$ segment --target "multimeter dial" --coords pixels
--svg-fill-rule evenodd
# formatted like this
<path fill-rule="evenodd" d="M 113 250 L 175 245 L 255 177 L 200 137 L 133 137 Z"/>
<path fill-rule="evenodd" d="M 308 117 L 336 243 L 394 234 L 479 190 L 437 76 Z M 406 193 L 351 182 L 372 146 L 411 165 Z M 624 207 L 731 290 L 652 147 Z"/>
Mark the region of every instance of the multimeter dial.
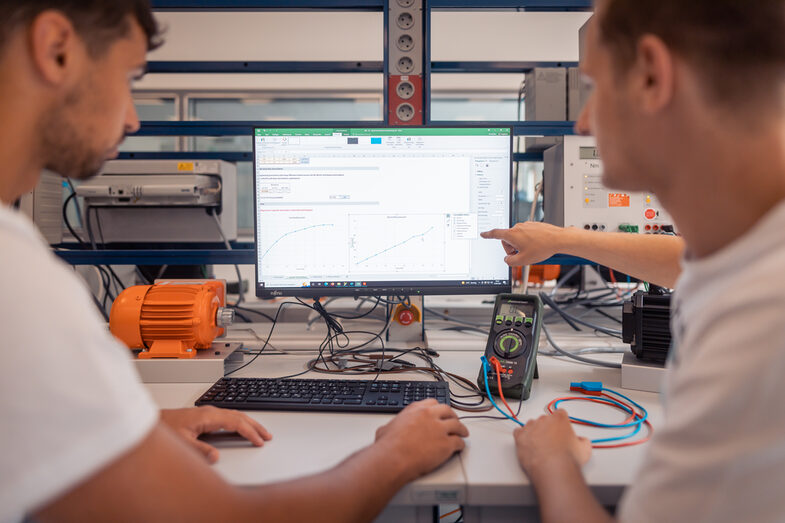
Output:
<path fill-rule="evenodd" d="M 526 348 L 526 341 L 520 334 L 513 330 L 498 332 L 494 341 L 494 350 L 500 357 L 509 358 L 516 357 L 524 352 Z"/>

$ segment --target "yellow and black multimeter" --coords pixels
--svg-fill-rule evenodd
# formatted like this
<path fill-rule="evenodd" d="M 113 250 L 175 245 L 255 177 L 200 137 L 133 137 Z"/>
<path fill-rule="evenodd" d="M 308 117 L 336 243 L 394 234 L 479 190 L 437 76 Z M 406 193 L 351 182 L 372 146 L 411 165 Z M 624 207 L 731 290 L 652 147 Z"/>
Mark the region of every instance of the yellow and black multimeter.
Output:
<path fill-rule="evenodd" d="M 526 399 L 530 396 L 532 381 L 537 375 L 537 364 L 536 359 L 542 315 L 542 303 L 539 297 L 529 295 L 499 294 L 496 299 L 489 337 L 486 345 L 485 356 L 489 361 L 493 356 L 500 362 L 501 372 L 498 378 L 495 366 L 489 366 L 487 377 L 481 365 L 478 381 L 481 390 L 485 391 L 486 378 L 492 395 L 498 392 L 498 381 L 501 382 L 502 391 L 506 397 Z"/>

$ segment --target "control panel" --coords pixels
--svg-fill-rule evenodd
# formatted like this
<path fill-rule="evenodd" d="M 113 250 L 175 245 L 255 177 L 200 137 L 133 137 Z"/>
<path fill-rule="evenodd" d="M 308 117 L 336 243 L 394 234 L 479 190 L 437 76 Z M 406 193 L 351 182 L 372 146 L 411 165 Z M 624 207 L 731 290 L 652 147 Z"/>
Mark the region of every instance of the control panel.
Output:
<path fill-rule="evenodd" d="M 563 227 L 577 227 L 589 230 L 658 234 L 675 232 L 672 220 L 653 194 L 647 193 L 619 191 L 607 188 L 602 181 L 602 165 L 594 136 L 564 136 L 563 142 L 544 151 L 544 209 L 546 222 Z"/>
<path fill-rule="evenodd" d="M 499 382 L 505 397 L 525 399 L 529 397 L 536 370 L 536 359 L 542 312 L 542 305 L 538 296 L 501 294 L 496 299 L 489 337 L 486 345 L 485 356 L 491 363 L 494 357 L 499 363 L 499 373 L 494 365 L 489 366 L 487 377 L 481 365 L 478 381 L 481 390 L 485 391 L 486 381 L 492 394 L 497 394 Z"/>

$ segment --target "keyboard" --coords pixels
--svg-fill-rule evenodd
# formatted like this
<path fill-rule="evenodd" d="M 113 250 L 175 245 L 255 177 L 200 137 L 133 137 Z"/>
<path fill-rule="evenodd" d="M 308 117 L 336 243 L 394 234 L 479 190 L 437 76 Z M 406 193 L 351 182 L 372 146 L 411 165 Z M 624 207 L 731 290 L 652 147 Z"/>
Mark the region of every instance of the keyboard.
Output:
<path fill-rule="evenodd" d="M 411 403 L 431 397 L 444 404 L 450 405 L 448 382 L 415 381 L 310 379 L 239 378 L 221 378 L 195 402 L 196 406 L 209 405 L 225 408 L 245 410 L 270 410 L 390 413 L 398 412 Z"/>

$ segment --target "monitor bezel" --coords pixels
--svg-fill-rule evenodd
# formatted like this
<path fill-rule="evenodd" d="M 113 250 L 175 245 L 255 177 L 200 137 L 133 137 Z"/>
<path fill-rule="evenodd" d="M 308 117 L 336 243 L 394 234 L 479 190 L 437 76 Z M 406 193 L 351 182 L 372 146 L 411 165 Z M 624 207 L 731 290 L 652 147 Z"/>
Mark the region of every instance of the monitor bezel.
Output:
<path fill-rule="evenodd" d="M 429 281 L 411 282 L 392 282 L 388 285 L 381 285 L 356 287 L 304 287 L 266 288 L 259 280 L 259 246 L 257 234 L 258 228 L 258 202 L 256 162 L 257 155 L 256 136 L 256 129 L 278 129 L 282 130 L 301 129 L 318 129 L 341 128 L 333 125 L 319 127 L 312 124 L 293 126 L 259 125 L 253 127 L 252 136 L 253 147 L 252 170 L 254 198 L 254 230 L 253 234 L 255 279 L 254 284 L 256 296 L 261 299 L 284 297 L 315 298 L 324 297 L 397 296 L 456 295 L 490 294 L 512 293 L 512 268 L 508 267 L 506 284 L 476 284 L 460 285 L 432 280 L 433 285 L 428 285 Z M 514 136 L 512 127 L 502 125 L 497 127 L 485 125 L 418 126 L 414 125 L 401 126 L 372 124 L 360 126 L 355 125 L 347 128 L 380 129 L 481 129 L 497 128 L 509 130 L 509 151 L 510 157 L 508 178 L 509 182 L 509 206 L 508 227 L 512 227 L 513 217 L 514 184 L 513 175 Z"/>

